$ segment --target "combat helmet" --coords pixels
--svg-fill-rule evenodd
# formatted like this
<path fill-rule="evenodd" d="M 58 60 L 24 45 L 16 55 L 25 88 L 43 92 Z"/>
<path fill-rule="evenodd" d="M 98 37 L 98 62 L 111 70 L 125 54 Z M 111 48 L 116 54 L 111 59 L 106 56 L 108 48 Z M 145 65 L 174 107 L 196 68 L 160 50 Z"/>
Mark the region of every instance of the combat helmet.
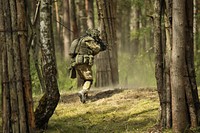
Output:
<path fill-rule="evenodd" d="M 95 38 L 100 36 L 100 31 L 97 29 L 88 29 L 86 32 L 86 34 L 94 38 Z"/>

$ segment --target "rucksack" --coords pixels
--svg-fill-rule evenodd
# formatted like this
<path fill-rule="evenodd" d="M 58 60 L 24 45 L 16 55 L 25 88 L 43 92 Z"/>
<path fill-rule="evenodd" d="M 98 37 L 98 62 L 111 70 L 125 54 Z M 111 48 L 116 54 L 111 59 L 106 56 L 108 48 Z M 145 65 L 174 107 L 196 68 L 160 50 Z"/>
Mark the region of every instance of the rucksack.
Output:
<path fill-rule="evenodd" d="M 69 55 L 72 57 L 70 58 L 74 58 L 77 54 L 77 50 L 76 50 L 80 42 L 81 38 L 78 38 L 76 39 L 72 42 L 69 50 Z"/>

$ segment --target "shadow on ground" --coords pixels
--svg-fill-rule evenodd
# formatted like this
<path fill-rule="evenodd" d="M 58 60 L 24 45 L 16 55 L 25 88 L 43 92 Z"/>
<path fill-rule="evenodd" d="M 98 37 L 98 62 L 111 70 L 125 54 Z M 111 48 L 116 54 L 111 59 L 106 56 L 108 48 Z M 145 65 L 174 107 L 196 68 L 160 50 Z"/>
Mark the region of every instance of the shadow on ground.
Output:
<path fill-rule="evenodd" d="M 123 90 L 121 89 L 116 89 L 112 90 L 108 90 L 101 92 L 99 92 L 94 95 L 89 96 L 88 100 L 90 100 L 92 102 L 98 101 L 100 99 L 107 98 L 111 97 L 116 94 L 119 93 L 123 92 Z"/>
<path fill-rule="evenodd" d="M 115 89 L 111 90 L 97 91 L 91 91 L 89 94 L 88 100 L 92 102 L 94 102 L 104 98 L 108 98 L 111 97 L 116 94 L 123 92 L 125 90 L 119 89 Z M 61 96 L 60 101 L 62 103 L 71 103 L 78 102 L 79 100 L 78 94 L 76 93 L 72 94 L 66 94 Z"/>

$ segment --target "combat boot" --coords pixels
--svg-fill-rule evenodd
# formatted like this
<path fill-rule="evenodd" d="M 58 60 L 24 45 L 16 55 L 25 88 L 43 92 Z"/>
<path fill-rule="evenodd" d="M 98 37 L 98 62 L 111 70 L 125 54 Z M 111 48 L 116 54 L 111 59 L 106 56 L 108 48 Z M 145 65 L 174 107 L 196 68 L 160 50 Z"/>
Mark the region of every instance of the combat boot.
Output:
<path fill-rule="evenodd" d="M 81 102 L 84 103 L 86 102 L 87 95 L 88 94 L 82 91 L 79 91 L 78 94 L 79 97 Z"/>

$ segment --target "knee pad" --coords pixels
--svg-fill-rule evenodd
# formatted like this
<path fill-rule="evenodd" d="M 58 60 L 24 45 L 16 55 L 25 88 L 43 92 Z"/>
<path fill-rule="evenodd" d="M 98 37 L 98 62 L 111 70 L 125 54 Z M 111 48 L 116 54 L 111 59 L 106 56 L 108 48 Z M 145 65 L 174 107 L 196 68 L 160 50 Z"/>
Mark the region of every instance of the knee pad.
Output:
<path fill-rule="evenodd" d="M 83 90 L 89 90 L 92 84 L 92 80 L 88 80 L 84 82 L 83 86 Z"/>

